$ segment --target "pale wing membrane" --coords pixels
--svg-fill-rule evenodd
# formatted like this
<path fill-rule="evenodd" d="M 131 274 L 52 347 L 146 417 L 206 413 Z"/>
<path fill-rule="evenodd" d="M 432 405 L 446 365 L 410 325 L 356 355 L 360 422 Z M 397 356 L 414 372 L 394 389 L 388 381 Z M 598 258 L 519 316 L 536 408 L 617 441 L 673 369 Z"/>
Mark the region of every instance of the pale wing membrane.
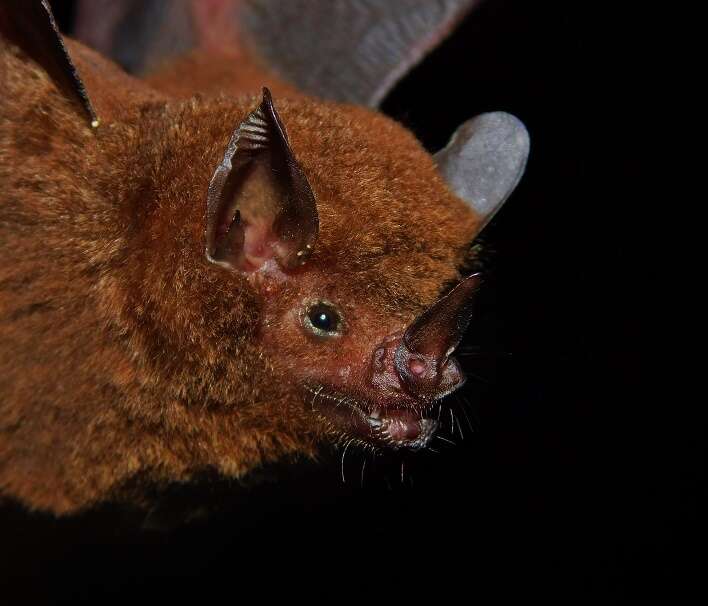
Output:
<path fill-rule="evenodd" d="M 129 72 L 135 74 L 142 74 L 199 46 L 199 41 L 192 17 L 192 0 L 80 0 L 77 4 L 75 35 L 78 39 L 115 61 Z"/>
<path fill-rule="evenodd" d="M 303 91 L 320 97 L 372 106 L 376 106 L 396 83 L 451 31 L 455 24 L 479 1 L 473 0 L 332 0 L 325 2 L 306 0 L 252 0 L 244 4 L 242 19 L 250 41 L 259 55 L 265 58 L 268 64 Z"/>
<path fill-rule="evenodd" d="M 248 48 L 271 69 L 303 92 L 322 98 L 376 106 L 393 86 L 453 29 L 466 13 L 478 4 L 479 0 L 223 0 L 211 14 L 199 9 L 200 18 L 195 17 L 200 0 L 80 0 L 78 14 L 77 37 L 118 62 L 133 73 L 143 73 L 187 52 L 214 41 L 214 32 L 233 32 L 233 41 L 224 39 L 223 44 L 239 44 Z M 240 69 L 236 61 L 233 69 Z"/>

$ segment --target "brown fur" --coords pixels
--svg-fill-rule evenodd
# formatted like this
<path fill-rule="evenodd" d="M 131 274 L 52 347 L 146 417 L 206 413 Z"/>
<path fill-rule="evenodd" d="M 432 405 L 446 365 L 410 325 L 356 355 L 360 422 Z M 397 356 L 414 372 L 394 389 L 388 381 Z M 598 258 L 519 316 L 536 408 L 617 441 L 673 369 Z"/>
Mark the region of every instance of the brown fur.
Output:
<path fill-rule="evenodd" d="M 81 112 L 59 92 L 43 71 L 14 47 L 0 46 L 0 326 L 0 492 L 34 507 L 65 514 L 117 495 L 130 479 L 140 476 L 153 482 L 183 480 L 209 467 L 236 478 L 264 462 L 297 455 L 312 456 L 323 429 L 307 414 L 297 382 L 303 372 L 334 371 L 341 360 L 361 360 L 376 340 L 401 328 L 436 298 L 445 284 L 455 281 L 479 222 L 463 203 L 451 194 L 434 169 L 433 161 L 409 132 L 380 114 L 357 107 L 316 101 L 298 95 L 274 96 L 293 149 L 315 192 L 320 220 L 319 240 L 310 261 L 282 282 L 255 284 L 240 274 L 208 263 L 204 254 L 206 188 L 234 128 L 259 101 L 254 95 L 235 96 L 232 84 L 221 88 L 233 96 L 197 96 L 181 101 L 189 92 L 187 72 L 175 66 L 151 80 L 162 92 L 132 78 L 78 43 L 68 44 L 102 122 L 98 130 L 89 129 Z M 298 302 L 309 295 L 337 301 L 347 314 L 348 332 L 343 342 L 314 344 L 286 320 Z"/>

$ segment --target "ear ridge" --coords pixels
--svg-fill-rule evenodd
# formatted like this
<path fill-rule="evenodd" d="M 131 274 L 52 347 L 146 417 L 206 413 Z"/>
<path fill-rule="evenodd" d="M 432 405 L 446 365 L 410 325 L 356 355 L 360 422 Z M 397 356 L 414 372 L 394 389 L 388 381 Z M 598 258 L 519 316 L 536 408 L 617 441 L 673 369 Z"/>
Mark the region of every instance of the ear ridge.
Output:
<path fill-rule="evenodd" d="M 231 136 L 223 158 L 213 175 L 208 189 L 207 202 L 206 254 L 209 261 L 231 269 L 253 271 L 272 256 L 287 270 L 304 263 L 312 251 L 318 234 L 319 222 L 314 195 L 305 175 L 290 148 L 285 128 L 276 110 L 269 90 L 264 87 L 262 101 L 239 125 Z M 253 162 L 259 158 L 267 162 L 268 169 L 259 176 L 271 182 L 266 184 L 276 203 L 263 204 L 262 189 L 260 202 L 240 200 L 245 194 L 243 187 L 259 165 Z M 259 260 L 255 265 L 247 259 L 248 251 L 257 250 Z M 247 216 L 250 210 L 253 220 Z"/>
<path fill-rule="evenodd" d="M 82 80 L 68 52 L 47 0 L 3 0 L 0 4 L 0 33 L 18 47 L 44 69 L 63 94 L 78 103 L 87 117 L 91 126 L 95 129 L 99 124 L 99 119 L 89 98 Z"/>
<path fill-rule="evenodd" d="M 239 135 L 238 144 L 242 150 L 260 151 L 266 148 L 270 140 L 268 128 L 268 124 L 262 110 L 261 105 L 258 108 L 249 114 L 245 121 L 240 124 L 238 131 Z"/>

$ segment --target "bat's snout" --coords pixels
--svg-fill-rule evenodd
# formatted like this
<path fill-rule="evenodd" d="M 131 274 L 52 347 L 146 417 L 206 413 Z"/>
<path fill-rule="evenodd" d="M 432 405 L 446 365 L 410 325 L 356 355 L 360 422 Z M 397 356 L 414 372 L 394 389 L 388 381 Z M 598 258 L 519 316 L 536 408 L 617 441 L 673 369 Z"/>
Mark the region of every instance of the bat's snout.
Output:
<path fill-rule="evenodd" d="M 466 380 L 458 363 L 452 356 L 469 323 L 472 310 L 472 296 L 481 282 L 479 274 L 474 274 L 461 282 L 448 294 L 422 313 L 405 331 L 389 335 L 377 346 L 372 354 L 365 381 L 355 390 L 345 390 L 323 384 L 305 385 L 307 406 L 326 421 L 326 425 L 366 443 L 397 449 L 417 450 L 426 446 L 432 438 L 439 424 L 426 416 L 435 402 L 459 388 Z"/>
<path fill-rule="evenodd" d="M 414 398 L 427 401 L 438 399 L 450 393 L 460 387 L 465 382 L 465 377 L 456 360 L 450 357 L 436 358 L 410 351 L 403 340 L 396 351 L 396 370 L 399 378 L 406 391 Z"/>
<path fill-rule="evenodd" d="M 407 344 L 403 335 L 399 333 L 384 340 L 375 351 L 372 357 L 370 381 L 371 387 L 388 403 L 389 407 L 395 406 L 400 399 L 412 404 L 416 401 L 425 407 L 430 403 L 441 398 L 455 390 L 464 383 L 465 377 L 456 360 L 448 355 L 440 357 L 411 350 Z"/>
<path fill-rule="evenodd" d="M 473 274 L 462 281 L 447 295 L 439 300 L 424 312 L 407 328 L 396 348 L 394 360 L 396 372 L 401 383 L 408 393 L 415 398 L 427 400 L 440 398 L 461 386 L 464 382 L 465 378 L 456 360 L 451 356 L 460 342 L 471 318 L 473 297 L 481 282 L 480 274 Z"/>

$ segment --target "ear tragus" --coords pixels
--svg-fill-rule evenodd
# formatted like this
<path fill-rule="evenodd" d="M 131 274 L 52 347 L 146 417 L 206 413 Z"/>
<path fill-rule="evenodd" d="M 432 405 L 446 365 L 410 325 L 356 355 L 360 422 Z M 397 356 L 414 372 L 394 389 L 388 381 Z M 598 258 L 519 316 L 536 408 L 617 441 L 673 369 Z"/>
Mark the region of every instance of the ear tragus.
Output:
<path fill-rule="evenodd" d="M 47 0 L 3 0 L 0 4 L 0 34 L 7 39 L 18 46 L 30 57 L 47 72 L 59 89 L 69 98 L 77 101 L 87 116 L 92 127 L 98 127 L 99 121 L 79 75 L 64 44 Z"/>
<path fill-rule="evenodd" d="M 319 222 L 314 195 L 301 167 L 296 160 L 289 145 L 286 131 L 275 109 L 269 89 L 264 88 L 262 101 L 235 130 L 229 142 L 225 153 L 210 182 L 207 199 L 206 256 L 210 261 L 226 267 L 247 272 L 256 271 L 271 259 L 276 259 L 284 269 L 290 269 L 304 263 L 312 250 L 318 234 Z"/>

